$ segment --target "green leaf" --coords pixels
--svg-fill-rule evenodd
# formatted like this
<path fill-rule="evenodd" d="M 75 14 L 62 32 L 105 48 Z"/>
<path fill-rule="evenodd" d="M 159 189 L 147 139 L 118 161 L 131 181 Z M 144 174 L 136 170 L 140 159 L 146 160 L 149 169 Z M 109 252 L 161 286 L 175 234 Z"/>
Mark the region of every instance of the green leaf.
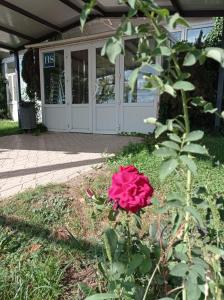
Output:
<path fill-rule="evenodd" d="M 224 256 L 224 250 L 217 247 L 213 245 L 206 245 L 206 249 L 211 252 L 219 256 Z"/>
<path fill-rule="evenodd" d="M 124 34 L 128 35 L 129 36 L 134 35 L 135 33 L 135 28 L 131 21 L 130 21 L 126 23 L 124 27 L 124 31 L 123 29 Z"/>
<path fill-rule="evenodd" d="M 155 150 L 154 153 L 156 156 L 161 157 L 176 157 L 177 155 L 176 151 L 174 151 L 174 150 L 170 148 L 168 149 L 164 147 L 160 147 L 160 148 Z"/>
<path fill-rule="evenodd" d="M 155 71 L 159 72 L 159 73 L 164 71 L 163 67 L 159 64 L 150 64 L 149 66 L 155 70 Z"/>
<path fill-rule="evenodd" d="M 187 142 L 196 141 L 202 139 L 204 135 L 204 132 L 199 130 L 195 130 L 197 131 L 193 131 L 189 133 L 186 137 L 185 141 Z"/>
<path fill-rule="evenodd" d="M 180 137 L 176 134 L 175 134 L 171 133 L 173 134 L 168 134 L 169 138 L 174 141 L 178 143 L 181 143 L 181 141 Z"/>
<path fill-rule="evenodd" d="M 119 297 L 114 294 L 108 293 L 100 293 L 102 294 L 97 294 L 90 296 L 84 299 L 87 300 L 99 300 L 114 299 L 118 299 Z"/>
<path fill-rule="evenodd" d="M 180 155 L 180 159 L 185 166 L 195 175 L 197 171 L 197 167 L 194 161 L 186 155 L 182 155 L 181 157 Z"/>
<path fill-rule="evenodd" d="M 169 94 L 173 97 L 176 97 L 176 92 L 172 86 L 168 84 L 164 84 L 163 90 L 165 90 L 163 91 Z"/>
<path fill-rule="evenodd" d="M 177 13 L 173 14 L 169 19 L 169 20 L 168 24 L 171 29 L 175 29 L 177 25 L 181 25 L 186 27 L 190 27 L 189 26 L 188 22 Z"/>
<path fill-rule="evenodd" d="M 167 297 L 158 299 L 159 300 L 173 300 L 173 298 Z"/>
<path fill-rule="evenodd" d="M 131 74 L 129 78 L 129 85 L 131 89 L 132 93 L 134 91 L 137 79 L 139 74 L 140 68 L 136 68 Z"/>
<path fill-rule="evenodd" d="M 169 176 L 177 167 L 178 165 L 178 163 L 177 159 L 172 158 L 163 162 L 162 163 L 160 167 L 160 169 L 159 176 L 161 181 L 164 181 L 168 175 Z"/>
<path fill-rule="evenodd" d="M 185 198 L 184 194 L 182 194 L 178 192 L 172 192 L 168 194 L 167 197 L 167 201 L 176 200 L 178 200 L 183 201 Z"/>
<path fill-rule="evenodd" d="M 195 89 L 195 86 L 191 83 L 187 81 L 177 81 L 173 86 L 173 88 L 177 90 L 192 91 Z"/>
<path fill-rule="evenodd" d="M 199 223 L 200 227 L 204 228 L 204 226 L 202 218 L 200 214 L 194 207 L 190 206 L 189 206 L 185 208 L 186 211 L 190 213 L 193 218 Z"/>
<path fill-rule="evenodd" d="M 165 147 L 173 149 L 173 150 L 180 151 L 180 146 L 176 143 L 172 141 L 165 141 L 161 143 L 161 145 L 165 146 Z"/>
<path fill-rule="evenodd" d="M 158 125 L 155 131 L 155 138 L 157 138 L 163 133 L 166 131 L 167 131 L 168 127 L 167 129 L 167 125 L 164 125 L 160 124 L 162 125 Z"/>
<path fill-rule="evenodd" d="M 116 59 L 119 54 L 123 53 L 123 48 L 122 41 L 119 39 L 114 37 L 110 37 L 112 38 L 109 38 L 102 49 L 101 54 L 102 56 L 106 54 L 107 55 L 109 59 L 112 64 L 115 64 Z"/>
<path fill-rule="evenodd" d="M 96 0 L 91 0 L 90 2 L 85 5 L 80 15 L 80 19 L 81 29 L 82 31 L 83 29 L 88 17 L 91 13 L 96 3 Z"/>
<path fill-rule="evenodd" d="M 141 254 L 134 254 L 131 258 L 131 260 L 129 264 L 128 265 L 128 274 L 131 275 L 134 271 L 135 273 L 136 268 L 140 266 L 144 258 Z"/>
<path fill-rule="evenodd" d="M 207 47 L 209 48 L 205 48 L 205 56 L 214 60 L 218 62 L 224 67 L 224 49 L 219 48 L 215 47 Z"/>
<path fill-rule="evenodd" d="M 183 263 L 179 263 L 173 267 L 170 272 L 171 275 L 178 277 L 185 277 L 186 274 L 189 270 L 189 268 L 187 264 Z"/>
<path fill-rule="evenodd" d="M 205 113 L 211 113 L 211 114 L 215 113 L 218 109 L 213 107 L 213 104 L 209 102 L 205 104 L 203 109 Z"/>
<path fill-rule="evenodd" d="M 172 53 L 171 49 L 165 46 L 162 46 L 158 49 L 160 49 L 160 54 L 163 56 L 170 56 Z"/>
<path fill-rule="evenodd" d="M 111 230 L 110 228 L 106 230 L 103 235 L 104 244 L 107 256 L 110 262 L 114 261 L 113 260 L 114 255 L 117 247 L 118 242 L 118 238 L 116 233 L 112 228 Z"/>
<path fill-rule="evenodd" d="M 124 274 L 126 270 L 126 268 L 125 264 L 124 264 L 120 262 L 113 262 L 110 267 L 110 273 L 114 274 L 113 275 L 117 274 L 119 278 L 122 274 Z"/>
<path fill-rule="evenodd" d="M 146 258 L 145 258 L 141 265 L 139 267 L 139 271 L 143 274 L 145 274 L 149 272 L 152 268 L 152 263 L 149 257 L 148 257 Z"/>
<path fill-rule="evenodd" d="M 183 65 L 186 66 L 193 66 L 197 61 L 197 60 L 196 56 L 192 53 L 187 53 L 184 59 Z"/>
<path fill-rule="evenodd" d="M 198 300 L 199 300 L 201 295 L 201 291 L 198 285 L 197 280 L 196 282 L 192 280 L 188 280 L 186 283 L 187 299 Z"/>
<path fill-rule="evenodd" d="M 194 144 L 192 143 L 188 145 L 185 145 L 182 150 L 184 152 L 188 152 L 198 154 L 206 155 L 208 154 L 207 149 L 198 144 Z"/>
<path fill-rule="evenodd" d="M 128 0 L 128 3 L 130 7 L 134 9 L 135 8 L 136 0 Z"/>
<path fill-rule="evenodd" d="M 157 119 L 153 117 L 149 117 L 151 118 L 144 119 L 144 123 L 149 124 L 155 125 L 157 123 Z"/>

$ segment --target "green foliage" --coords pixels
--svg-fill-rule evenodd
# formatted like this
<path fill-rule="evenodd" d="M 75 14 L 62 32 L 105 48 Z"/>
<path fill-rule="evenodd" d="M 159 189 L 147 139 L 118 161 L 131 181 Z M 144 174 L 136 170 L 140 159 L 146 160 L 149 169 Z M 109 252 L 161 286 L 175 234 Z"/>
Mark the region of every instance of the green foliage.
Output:
<path fill-rule="evenodd" d="M 33 101 L 37 99 L 40 99 L 40 81 L 39 60 L 39 51 L 36 49 L 28 49 L 25 53 L 23 57 L 22 64 L 22 77 L 24 81 L 27 85 L 26 90 L 26 94 L 28 95 L 29 99 Z"/>
<path fill-rule="evenodd" d="M 222 34 L 223 30 L 224 18 L 222 17 L 216 17 L 215 20 L 213 28 L 206 38 L 205 44 L 210 47 L 221 47 L 222 45 Z"/>
<path fill-rule="evenodd" d="M 2 119 L 6 117 L 7 115 L 7 105 L 6 88 L 6 81 L 0 72 L 0 119 Z"/>
<path fill-rule="evenodd" d="M 13 134 L 18 134 L 19 132 L 19 130 L 18 123 L 10 120 L 4 119 L 5 120 L 0 120 L 0 136 L 10 135 Z"/>

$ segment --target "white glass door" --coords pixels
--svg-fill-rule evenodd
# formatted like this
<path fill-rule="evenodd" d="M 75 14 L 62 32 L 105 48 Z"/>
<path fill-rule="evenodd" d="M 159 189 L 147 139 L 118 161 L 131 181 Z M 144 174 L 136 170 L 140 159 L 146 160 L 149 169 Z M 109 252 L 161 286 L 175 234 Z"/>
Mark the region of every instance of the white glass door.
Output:
<path fill-rule="evenodd" d="M 107 57 L 101 55 L 102 44 L 99 44 L 94 47 L 94 55 L 95 59 L 93 61 L 93 89 L 94 93 L 93 102 L 93 132 L 98 133 L 106 133 L 110 134 L 119 132 L 118 111 L 119 87 L 118 83 L 119 81 L 119 66 L 117 61 L 115 65 L 110 62 Z"/>
<path fill-rule="evenodd" d="M 92 132 L 92 115 L 90 94 L 90 90 L 89 88 L 91 79 L 90 81 L 89 49 L 86 47 L 79 47 L 77 46 L 70 49 L 70 63 L 71 85 L 70 89 L 71 93 L 71 113 L 70 130 L 80 132 Z"/>

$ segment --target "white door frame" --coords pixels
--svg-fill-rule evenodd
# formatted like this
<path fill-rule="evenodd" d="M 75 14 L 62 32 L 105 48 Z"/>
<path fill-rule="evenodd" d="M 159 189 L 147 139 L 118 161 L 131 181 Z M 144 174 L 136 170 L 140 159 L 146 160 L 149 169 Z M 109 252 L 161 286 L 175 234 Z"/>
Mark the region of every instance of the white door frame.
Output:
<path fill-rule="evenodd" d="M 120 71 L 119 78 L 119 114 L 120 126 L 119 131 L 120 133 L 125 131 L 124 120 L 123 116 L 125 107 L 129 107 L 144 108 L 147 110 L 152 110 L 150 111 L 154 113 L 153 117 L 157 117 L 158 113 L 158 105 L 160 98 L 160 97 L 158 89 L 155 93 L 155 98 L 153 102 L 147 103 L 125 103 L 124 100 L 124 55 L 120 55 L 119 58 L 119 73 Z M 123 43 L 127 40 L 131 40 L 137 38 L 134 36 L 130 37 L 127 37 L 123 38 Z M 161 58 L 157 56 L 156 63 L 157 63 L 161 65 Z M 138 132 L 137 129 L 136 127 L 136 132 Z M 150 125 L 149 127 L 149 132 L 150 130 Z M 150 117 L 150 115 L 147 116 Z"/>
<path fill-rule="evenodd" d="M 68 65 L 66 70 L 68 78 L 68 94 L 67 96 L 69 100 L 69 125 L 70 123 L 69 130 L 71 132 L 80 132 L 91 133 L 93 130 L 92 120 L 93 118 L 93 111 L 92 113 L 93 108 L 92 99 L 93 101 L 92 92 L 92 88 L 91 81 L 92 83 L 91 64 L 92 57 L 91 55 L 92 49 L 91 44 L 87 43 L 79 45 L 72 45 L 66 48 L 68 57 Z M 72 80 L 71 59 L 71 52 L 79 51 L 81 50 L 87 50 L 88 52 L 88 104 L 73 104 L 72 101 Z M 72 128 L 72 112 L 73 108 L 81 108 L 85 107 L 88 106 L 89 113 L 88 114 L 89 119 L 88 120 L 89 128 L 88 130 L 84 129 Z"/>
<path fill-rule="evenodd" d="M 96 101 L 96 49 L 98 48 L 102 48 L 104 45 L 106 40 L 102 40 L 104 41 L 94 42 L 92 45 L 91 62 L 92 74 L 92 78 L 91 82 L 92 84 L 91 89 L 93 93 L 92 95 L 93 103 L 93 133 L 114 134 L 118 133 L 120 128 L 119 123 L 119 82 L 120 74 L 119 59 L 120 58 L 116 59 L 115 66 L 115 102 L 112 104 L 97 104 Z M 115 118 L 116 128 L 113 129 L 115 130 L 97 130 L 97 122 L 96 124 L 97 112 L 96 114 L 97 107 L 103 108 L 103 107 L 107 108 L 111 107 L 111 108 L 115 107 Z"/>
<path fill-rule="evenodd" d="M 69 131 L 69 125 L 70 127 L 68 116 L 69 103 L 68 96 L 68 92 L 69 88 L 68 83 L 69 82 L 68 77 L 68 72 L 67 67 L 68 69 L 68 64 L 67 47 L 59 46 L 61 47 L 55 47 L 44 49 L 39 50 L 39 56 L 40 76 L 40 85 L 41 95 L 42 115 L 42 120 L 45 125 L 46 125 L 46 108 L 64 108 L 66 117 L 65 128 L 61 129 L 55 128 L 50 128 L 51 131 L 60 131 L 64 132 Z M 60 50 L 64 51 L 64 66 L 65 86 L 65 104 L 46 104 L 45 101 L 45 96 L 44 77 L 44 72 L 43 59 L 44 53 L 46 53 L 56 51 L 60 51 Z"/>

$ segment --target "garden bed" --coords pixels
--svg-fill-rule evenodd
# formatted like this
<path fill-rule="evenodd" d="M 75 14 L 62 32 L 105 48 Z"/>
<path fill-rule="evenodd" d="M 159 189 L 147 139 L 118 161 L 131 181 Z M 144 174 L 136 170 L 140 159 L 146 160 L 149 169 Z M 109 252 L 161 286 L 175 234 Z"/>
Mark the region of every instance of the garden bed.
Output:
<path fill-rule="evenodd" d="M 170 181 L 161 186 L 158 179 L 158 171 L 160 160 L 152 154 L 154 147 L 154 141 L 150 139 L 146 143 L 130 145 L 114 158 L 109 159 L 106 165 L 66 184 L 60 185 L 50 185 L 25 192 L 5 201 L 0 204 L 0 253 L 1 257 L 0 264 L 1 271 L 0 276 L 0 293 L 3 300 L 20 299 L 38 300 L 43 299 L 83 299 L 92 290 L 104 290 L 104 284 L 96 270 L 96 257 L 102 256 L 101 243 L 101 232 L 108 226 L 107 211 L 92 219 L 93 207 L 86 196 L 86 191 L 89 187 L 96 194 L 106 198 L 108 187 L 111 181 L 111 176 L 119 165 L 134 165 L 147 175 L 155 189 L 157 197 L 161 202 L 166 191 L 174 182 Z M 224 140 L 222 136 L 210 136 L 204 140 L 214 158 L 200 158 L 198 184 L 203 180 L 206 184 L 213 197 L 210 204 L 214 206 L 213 200 L 224 195 L 223 179 L 224 175 L 224 154 L 223 150 Z M 145 216 L 151 222 L 156 221 L 149 207 Z M 222 223 L 219 230 L 224 230 Z"/>

